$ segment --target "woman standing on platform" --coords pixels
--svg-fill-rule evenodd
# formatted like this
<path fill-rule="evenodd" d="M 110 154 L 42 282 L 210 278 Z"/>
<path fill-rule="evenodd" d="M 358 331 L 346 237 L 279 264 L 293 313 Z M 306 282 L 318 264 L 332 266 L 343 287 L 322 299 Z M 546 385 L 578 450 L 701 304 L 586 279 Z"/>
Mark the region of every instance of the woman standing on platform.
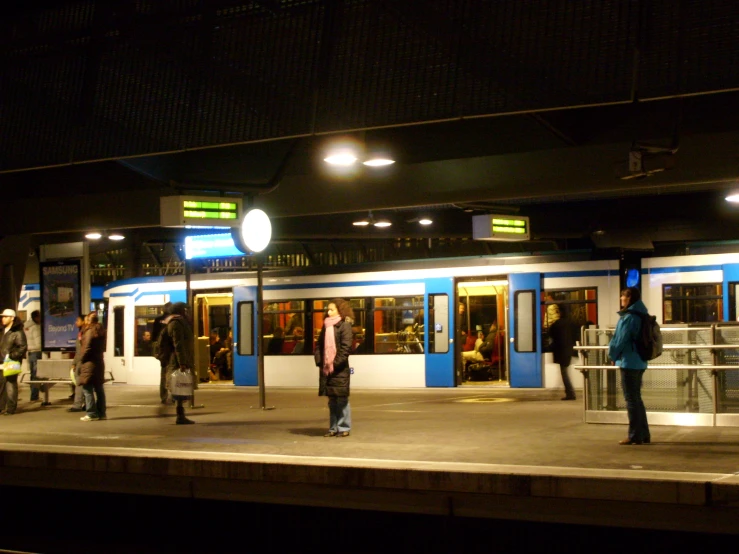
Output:
<path fill-rule="evenodd" d="M 621 370 L 623 395 L 626 401 L 629 422 L 628 437 L 620 441 L 620 445 L 633 445 L 648 444 L 651 440 L 645 407 L 641 395 L 642 378 L 647 367 L 647 362 L 643 360 L 637 351 L 635 343 L 641 330 L 642 320 L 641 314 L 647 314 L 648 310 L 640 298 L 640 290 L 634 287 L 629 287 L 621 292 L 620 301 L 621 311 L 619 311 L 620 318 L 617 324 L 614 335 L 609 345 L 608 356 Z"/>
<path fill-rule="evenodd" d="M 325 437 L 349 437 L 351 428 L 351 412 L 349 403 L 350 381 L 349 353 L 351 349 L 353 336 L 352 326 L 353 322 L 353 311 L 349 302 L 343 299 L 337 299 L 329 302 L 326 316 L 316 344 L 315 357 L 316 365 L 320 368 L 319 379 L 319 396 L 328 396 L 328 403 L 330 414 L 330 425 Z"/>
<path fill-rule="evenodd" d="M 99 322 L 97 313 L 93 311 L 89 313 L 85 319 L 85 325 L 81 344 L 80 359 L 79 382 L 82 386 L 87 414 L 80 419 L 82 421 L 106 420 L 106 399 L 104 389 L 104 380 L 105 368 L 104 364 L 105 330 Z"/>

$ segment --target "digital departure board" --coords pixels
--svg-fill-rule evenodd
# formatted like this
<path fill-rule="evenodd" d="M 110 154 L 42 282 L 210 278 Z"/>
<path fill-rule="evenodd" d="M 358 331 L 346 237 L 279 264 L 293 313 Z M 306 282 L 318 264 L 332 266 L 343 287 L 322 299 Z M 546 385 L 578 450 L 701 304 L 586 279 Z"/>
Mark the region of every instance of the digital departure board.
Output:
<path fill-rule="evenodd" d="M 473 239 L 478 240 L 507 241 L 521 241 L 530 239 L 530 235 L 529 218 L 524 216 L 514 216 L 487 214 L 485 215 L 473 216 Z"/>
<path fill-rule="evenodd" d="M 165 227 L 196 227 L 227 228 L 240 226 L 242 214 L 242 198 L 201 197 L 189 196 L 170 196 L 160 198 L 160 224 Z"/>

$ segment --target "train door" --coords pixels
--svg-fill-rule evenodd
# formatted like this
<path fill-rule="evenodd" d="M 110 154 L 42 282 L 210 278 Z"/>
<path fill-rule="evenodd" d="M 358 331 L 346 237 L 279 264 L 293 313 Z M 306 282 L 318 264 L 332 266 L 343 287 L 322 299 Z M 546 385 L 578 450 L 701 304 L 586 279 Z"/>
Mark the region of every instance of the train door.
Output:
<path fill-rule="evenodd" d="M 194 308 L 193 323 L 195 338 L 195 348 L 194 352 L 196 374 L 200 382 L 210 382 L 233 383 L 233 359 L 232 350 L 233 336 L 232 331 L 233 327 L 232 320 L 233 292 L 210 292 L 204 291 L 194 296 L 193 301 Z"/>
<path fill-rule="evenodd" d="M 454 297 L 453 280 L 449 278 L 427 279 L 426 288 L 426 307 L 422 332 L 424 339 L 425 373 L 426 387 L 451 387 L 455 385 L 454 358 L 455 349 L 454 338 Z"/>
<path fill-rule="evenodd" d="M 509 325 L 511 330 L 509 342 L 510 365 L 510 387 L 528 387 L 537 388 L 542 387 L 541 358 L 541 351 L 539 347 L 541 340 L 541 316 L 539 302 L 541 291 L 541 275 L 537 273 L 527 273 L 523 274 L 510 274 L 509 279 L 509 303 L 511 308 L 509 314 Z"/>
<path fill-rule="evenodd" d="M 239 286 L 233 288 L 233 312 L 234 316 L 233 327 L 233 381 L 235 385 L 248 386 L 256 386 L 258 382 L 258 366 L 256 333 L 257 311 L 257 287 Z"/>
<path fill-rule="evenodd" d="M 724 310 L 723 319 L 726 321 L 739 321 L 739 264 L 724 264 L 722 268 L 723 270 L 723 284 Z"/>
<path fill-rule="evenodd" d="M 457 338 L 456 354 L 458 382 L 463 385 L 490 385 L 507 386 L 509 373 L 508 368 L 507 342 L 508 330 L 508 280 L 504 277 L 492 277 L 472 280 L 457 280 L 456 324 Z"/>

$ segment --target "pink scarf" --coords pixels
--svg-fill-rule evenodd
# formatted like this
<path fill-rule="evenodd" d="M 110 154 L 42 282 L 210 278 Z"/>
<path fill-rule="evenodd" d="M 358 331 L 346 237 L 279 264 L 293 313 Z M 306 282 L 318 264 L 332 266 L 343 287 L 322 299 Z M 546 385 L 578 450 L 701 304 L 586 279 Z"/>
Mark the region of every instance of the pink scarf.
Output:
<path fill-rule="evenodd" d="M 333 363 L 337 352 L 333 327 L 341 321 L 341 316 L 326 317 L 324 320 L 324 327 L 325 331 L 324 336 L 324 353 L 323 366 L 322 370 L 324 375 L 330 375 L 334 370 Z"/>

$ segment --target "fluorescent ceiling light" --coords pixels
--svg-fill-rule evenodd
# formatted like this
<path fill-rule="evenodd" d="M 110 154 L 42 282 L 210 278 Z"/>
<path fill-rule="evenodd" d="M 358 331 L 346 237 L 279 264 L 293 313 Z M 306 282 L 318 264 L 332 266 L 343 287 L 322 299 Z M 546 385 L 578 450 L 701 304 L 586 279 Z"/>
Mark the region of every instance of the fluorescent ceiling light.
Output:
<path fill-rule="evenodd" d="M 732 203 L 739 203 L 739 193 L 733 193 L 726 197 L 725 200 Z"/>
<path fill-rule="evenodd" d="M 342 152 L 340 153 L 333 154 L 323 159 L 325 162 L 331 165 L 342 166 L 349 166 L 354 164 L 357 160 L 356 156 L 349 152 Z"/>
<path fill-rule="evenodd" d="M 367 226 L 369 225 L 369 221 L 367 220 L 359 220 L 361 221 L 357 221 L 353 222 L 353 225 L 356 226 Z"/>
<path fill-rule="evenodd" d="M 395 162 L 394 160 L 387 158 L 373 158 L 363 162 L 364 165 L 372 167 L 378 167 L 390 165 L 394 164 Z"/>
<path fill-rule="evenodd" d="M 112 234 L 107 237 L 111 240 L 116 241 L 124 240 L 122 239 L 126 238 L 122 235 L 120 234 Z"/>
<path fill-rule="evenodd" d="M 95 240 L 99 239 L 103 236 L 99 233 L 95 232 L 92 232 L 85 235 L 85 238 L 93 240 Z"/>
<path fill-rule="evenodd" d="M 390 221 L 386 220 L 378 220 L 380 221 L 376 221 L 374 224 L 375 227 L 388 227 L 392 225 L 392 223 Z"/>
<path fill-rule="evenodd" d="M 431 219 L 427 218 L 422 218 L 417 222 L 422 225 L 429 225 L 433 223 L 433 222 Z"/>

